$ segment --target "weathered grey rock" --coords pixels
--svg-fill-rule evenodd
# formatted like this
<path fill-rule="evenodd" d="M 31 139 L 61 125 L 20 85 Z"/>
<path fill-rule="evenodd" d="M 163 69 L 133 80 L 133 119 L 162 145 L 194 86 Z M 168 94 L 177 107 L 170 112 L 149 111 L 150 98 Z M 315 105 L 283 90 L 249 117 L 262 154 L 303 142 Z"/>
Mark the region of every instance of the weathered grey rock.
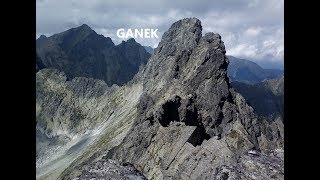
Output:
<path fill-rule="evenodd" d="M 99 160 L 99 161 L 92 163 L 84 170 L 80 176 L 74 179 L 75 180 L 90 180 L 94 179 L 105 180 L 144 180 L 146 179 L 139 171 L 134 168 L 134 166 L 128 163 L 121 163 L 117 161 L 111 160 Z"/>
<path fill-rule="evenodd" d="M 261 149 L 262 149 L 267 152 L 273 151 L 275 149 L 283 149 L 284 147 L 284 129 L 283 118 L 280 116 L 278 116 L 273 119 L 265 119 L 263 118 L 259 119 L 259 125 L 262 132 L 262 133 L 261 137 L 258 138 Z"/>
<path fill-rule="evenodd" d="M 107 93 L 108 86 L 103 82 L 104 81 L 84 78 L 75 78 L 71 81 L 67 81 L 67 78 L 64 73 L 54 69 L 44 69 L 37 73 L 36 80 L 36 100 L 37 107 L 41 107 L 37 111 L 36 115 L 37 121 L 37 128 L 41 131 L 45 133 L 49 138 L 59 134 L 59 131 L 65 131 L 71 134 L 82 133 L 86 130 L 90 129 L 103 120 L 99 118 L 92 118 L 91 122 L 89 121 L 81 121 L 84 119 L 91 113 L 95 113 L 95 116 L 100 116 L 101 112 L 96 109 L 97 98 Z M 51 117 L 51 121 L 47 119 Z M 86 107 L 82 105 L 87 104 Z"/>
<path fill-rule="evenodd" d="M 137 83 L 132 85 L 119 87 L 115 85 L 109 88 L 104 81 L 87 78 L 75 78 L 69 81 L 63 72 L 55 69 L 43 69 L 36 73 L 37 84 L 36 91 L 36 102 L 37 156 L 37 179 L 62 179 L 58 176 L 65 170 L 70 176 L 75 177 L 80 173 L 74 169 L 84 168 L 84 165 L 90 163 L 95 157 L 119 144 L 126 135 L 132 125 L 136 111 L 135 107 L 142 92 L 142 84 Z"/>
<path fill-rule="evenodd" d="M 223 180 L 232 180 L 253 179 L 258 180 L 273 179 L 277 179 L 284 180 L 284 174 L 283 167 L 284 169 L 283 157 L 282 159 L 271 154 L 262 154 L 258 153 L 257 155 L 251 155 L 249 154 L 243 155 L 239 158 L 237 163 L 229 166 L 224 165 L 217 168 L 215 172 L 211 177 L 209 176 L 205 177 L 208 179 Z"/>
<path fill-rule="evenodd" d="M 195 18 L 187 18 L 174 23 L 169 30 L 165 32 L 160 43 L 139 77 L 143 83 L 143 93 L 138 106 L 138 115 L 134 126 L 128 135 L 120 145 L 108 153 L 108 158 L 112 158 L 133 163 L 149 179 L 192 179 L 208 177 L 220 166 L 236 163 L 236 157 L 252 149 L 260 150 L 259 141 L 261 130 L 252 108 L 247 105 L 243 97 L 231 89 L 226 72 L 228 63 L 225 53 L 225 48 L 219 34 L 208 33 L 201 37 L 201 22 Z M 191 133 L 183 135 L 183 127 L 196 127 Z M 172 139 L 176 140 L 180 145 L 172 143 Z M 174 161 L 168 164 L 172 159 L 175 155 Z M 219 151 L 214 149 L 218 147 Z"/>
<path fill-rule="evenodd" d="M 176 22 L 165 32 L 159 45 L 145 67 L 140 69 L 133 81 L 122 87 L 114 86 L 109 89 L 105 84 L 95 80 L 85 78 L 66 80 L 66 76 L 54 70 L 40 70 L 37 74 L 37 100 L 37 115 L 38 127 L 50 127 L 41 131 L 49 138 L 53 138 L 59 134 L 56 129 L 64 129 L 74 134 L 80 136 L 79 141 L 69 140 L 76 145 L 70 146 L 65 145 L 67 156 L 61 156 L 63 167 L 42 171 L 40 178 L 54 177 L 49 173 L 54 173 L 56 179 L 72 179 L 86 173 L 93 163 L 102 159 L 111 159 L 131 164 L 148 179 L 249 179 L 255 177 L 266 179 L 273 177 L 283 178 L 282 162 L 281 155 L 277 155 L 274 159 L 265 160 L 271 155 L 265 153 L 265 149 L 271 149 L 278 141 L 273 137 L 277 134 L 266 129 L 274 130 L 276 125 L 262 125 L 258 120 L 252 108 L 246 102 L 244 98 L 230 87 L 227 71 L 228 61 L 225 55 L 225 47 L 220 35 L 213 33 L 208 33 L 203 36 L 201 22 L 195 18 L 187 18 Z M 273 168 L 277 168 L 275 174 L 268 170 L 259 171 L 259 168 L 269 168 L 271 162 Z M 255 150 L 261 159 L 246 153 Z M 76 109 L 81 109 L 80 113 L 72 113 Z M 73 119 L 73 115 L 82 114 Z M 252 161 L 253 165 L 245 165 Z M 66 125 L 60 126 L 59 121 Z M 70 153 L 73 158 L 69 161 Z M 68 159 L 68 163 L 63 162 Z"/>

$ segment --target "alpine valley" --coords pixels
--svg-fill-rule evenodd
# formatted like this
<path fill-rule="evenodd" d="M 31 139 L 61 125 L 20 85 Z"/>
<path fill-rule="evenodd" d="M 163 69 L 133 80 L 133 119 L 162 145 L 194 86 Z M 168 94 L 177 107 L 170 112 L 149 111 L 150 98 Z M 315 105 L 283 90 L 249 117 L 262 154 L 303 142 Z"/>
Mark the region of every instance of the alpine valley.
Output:
<path fill-rule="evenodd" d="M 72 179 L 76 180 L 103 179 L 211 179 L 221 180 L 244 179 L 284 179 L 283 86 L 283 72 L 260 71 L 264 74 L 252 76 L 241 60 L 231 69 L 227 68 L 233 57 L 226 56 L 225 46 L 219 34 L 210 32 L 203 35 L 201 22 L 196 18 L 185 18 L 174 23 L 164 34 L 156 50 L 148 46 L 148 51 L 132 38 L 115 46 L 110 38 L 99 35 L 88 26 L 83 25 L 49 37 L 42 36 L 37 39 L 36 72 L 36 169 L 37 179 Z M 232 82 L 228 79 L 232 76 Z"/>

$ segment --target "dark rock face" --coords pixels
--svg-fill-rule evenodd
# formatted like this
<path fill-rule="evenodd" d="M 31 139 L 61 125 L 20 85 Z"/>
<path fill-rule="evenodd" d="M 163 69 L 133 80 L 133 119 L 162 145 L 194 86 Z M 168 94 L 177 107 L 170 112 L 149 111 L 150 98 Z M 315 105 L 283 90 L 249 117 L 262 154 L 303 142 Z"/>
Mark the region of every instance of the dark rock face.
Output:
<path fill-rule="evenodd" d="M 42 69 L 45 68 L 47 67 L 43 64 L 43 63 L 39 56 L 38 55 L 37 53 L 36 56 L 36 72 L 37 72 Z"/>
<path fill-rule="evenodd" d="M 232 87 L 238 92 L 243 95 L 246 100 L 254 109 L 257 115 L 272 119 L 272 117 L 281 116 L 283 119 L 284 109 L 283 111 L 284 105 L 284 76 L 276 79 L 268 80 L 252 85 L 244 83 L 238 82 L 232 82 Z"/>
<path fill-rule="evenodd" d="M 258 83 L 264 80 L 277 78 L 278 77 L 283 76 L 283 72 L 282 70 L 272 69 L 264 69 L 257 64 L 251 61 L 243 59 L 240 59 L 232 56 L 228 56 L 228 58 L 230 62 L 228 68 L 228 76 L 232 82 L 234 81 L 241 82 L 249 84 L 253 84 Z"/>
<path fill-rule="evenodd" d="M 47 38 L 46 37 L 42 37 L 37 40 L 37 52 L 43 63 L 46 67 L 55 68 L 65 72 L 68 78 L 81 77 L 87 77 L 104 80 L 110 87 L 113 84 L 121 85 L 131 80 L 138 71 L 140 65 L 146 64 L 147 61 L 150 55 L 142 46 L 133 39 L 131 39 L 116 46 L 114 44 L 110 38 L 99 35 L 88 26 L 83 24 L 82 26 L 65 31 Z"/>

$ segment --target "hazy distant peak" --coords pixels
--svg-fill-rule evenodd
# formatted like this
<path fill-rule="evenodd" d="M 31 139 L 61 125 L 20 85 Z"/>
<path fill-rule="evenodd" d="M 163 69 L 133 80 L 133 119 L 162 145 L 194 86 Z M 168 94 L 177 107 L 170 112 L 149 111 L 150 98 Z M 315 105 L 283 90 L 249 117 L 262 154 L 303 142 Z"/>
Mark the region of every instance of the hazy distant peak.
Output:
<path fill-rule="evenodd" d="M 154 52 L 154 48 L 153 48 L 150 46 L 143 46 L 148 53 L 153 54 Z"/>
<path fill-rule="evenodd" d="M 83 24 L 77 28 L 80 28 L 78 29 L 88 30 L 92 30 L 87 24 Z"/>
<path fill-rule="evenodd" d="M 134 38 L 131 38 L 126 41 L 128 42 L 136 42 Z"/>
<path fill-rule="evenodd" d="M 237 81 L 252 84 L 260 82 L 266 79 L 271 79 L 276 78 L 283 75 L 283 70 L 275 69 L 265 69 L 253 62 L 248 60 L 238 58 L 231 56 L 227 56 L 229 60 L 228 71 L 228 77 L 229 77 L 231 81 Z"/>
<path fill-rule="evenodd" d="M 46 39 L 48 37 L 44 35 L 40 35 L 40 38 L 39 36 L 38 40 L 42 39 Z"/>

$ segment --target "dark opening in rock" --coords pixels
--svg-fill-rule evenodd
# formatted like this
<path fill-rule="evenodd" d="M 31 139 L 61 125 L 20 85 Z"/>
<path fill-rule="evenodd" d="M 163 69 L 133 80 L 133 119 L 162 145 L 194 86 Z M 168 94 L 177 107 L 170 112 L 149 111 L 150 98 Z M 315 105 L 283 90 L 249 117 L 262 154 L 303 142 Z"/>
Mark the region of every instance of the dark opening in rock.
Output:
<path fill-rule="evenodd" d="M 191 143 L 194 146 L 201 145 L 204 140 L 206 139 L 206 140 L 210 139 L 210 135 L 206 133 L 206 131 L 204 127 L 200 117 L 198 116 L 198 112 L 196 106 L 192 106 L 191 104 L 193 103 L 191 100 L 189 108 L 190 107 L 193 107 L 186 110 L 185 123 L 188 126 L 198 126 L 189 138 L 187 142 Z"/>
<path fill-rule="evenodd" d="M 176 96 L 174 100 L 169 101 L 162 105 L 163 111 L 163 115 L 162 113 L 160 120 L 159 118 L 159 122 L 163 127 L 167 127 L 170 123 L 172 121 L 180 121 L 179 113 L 178 108 L 179 108 L 181 104 L 180 102 L 181 98 L 178 96 Z"/>
<path fill-rule="evenodd" d="M 183 121 L 184 121 L 185 125 L 190 126 L 196 126 L 195 130 L 189 138 L 187 142 L 191 143 L 194 146 L 201 145 L 204 140 L 206 139 L 206 140 L 210 139 L 210 135 L 206 133 L 206 131 L 201 121 L 201 119 L 198 115 L 197 107 L 193 106 L 192 107 L 192 102 L 187 106 L 189 106 L 186 111 L 186 113 Z M 180 105 L 181 107 L 181 101 L 180 103 L 181 98 L 177 95 L 174 100 L 169 101 L 162 105 L 163 111 L 159 120 L 159 123 L 164 127 L 168 127 L 169 123 L 173 121 L 180 121 L 179 110 Z"/>
<path fill-rule="evenodd" d="M 185 124 L 189 126 L 198 126 L 199 124 L 198 117 L 198 113 L 196 108 L 194 108 L 194 111 L 188 110 L 186 112 Z"/>
<path fill-rule="evenodd" d="M 202 143 L 206 138 L 206 140 L 210 139 L 210 136 L 206 133 L 205 129 L 202 124 L 202 126 L 197 126 L 197 128 L 195 130 L 189 138 L 187 142 L 191 143 L 193 146 L 197 146 L 202 144 Z"/>

